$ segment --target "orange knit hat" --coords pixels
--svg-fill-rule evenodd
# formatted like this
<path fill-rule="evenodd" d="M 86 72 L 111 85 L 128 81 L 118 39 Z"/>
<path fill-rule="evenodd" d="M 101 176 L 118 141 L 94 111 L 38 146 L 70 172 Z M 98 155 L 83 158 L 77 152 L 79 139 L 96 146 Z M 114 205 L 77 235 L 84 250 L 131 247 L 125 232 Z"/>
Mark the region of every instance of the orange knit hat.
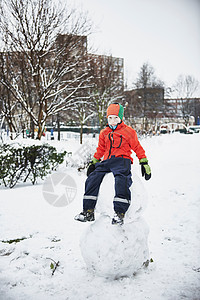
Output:
<path fill-rule="evenodd" d="M 122 105 L 121 104 L 113 103 L 115 104 L 110 104 L 107 110 L 107 118 L 110 115 L 117 115 L 122 121 L 123 117 L 124 109 Z"/>

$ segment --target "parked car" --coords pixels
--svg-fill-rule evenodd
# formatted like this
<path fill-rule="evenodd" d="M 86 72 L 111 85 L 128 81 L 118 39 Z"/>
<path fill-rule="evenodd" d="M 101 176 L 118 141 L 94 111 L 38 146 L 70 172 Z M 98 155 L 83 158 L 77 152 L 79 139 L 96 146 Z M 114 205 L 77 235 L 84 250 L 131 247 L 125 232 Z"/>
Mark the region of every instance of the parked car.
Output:
<path fill-rule="evenodd" d="M 200 126 L 199 125 L 195 125 L 193 126 L 189 126 L 188 129 L 189 130 L 193 132 L 194 133 L 200 133 Z"/>

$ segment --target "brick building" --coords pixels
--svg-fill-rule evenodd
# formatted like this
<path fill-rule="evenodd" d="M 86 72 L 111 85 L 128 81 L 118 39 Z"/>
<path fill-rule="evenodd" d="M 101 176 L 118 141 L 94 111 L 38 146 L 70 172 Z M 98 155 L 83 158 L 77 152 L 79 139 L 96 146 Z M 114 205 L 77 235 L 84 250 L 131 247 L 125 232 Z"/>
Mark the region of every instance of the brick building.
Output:
<path fill-rule="evenodd" d="M 165 99 L 165 103 L 168 105 L 168 109 L 167 116 L 174 118 L 184 118 L 184 116 L 190 116 L 194 117 L 195 124 L 196 122 L 197 124 L 197 120 L 200 115 L 200 98 L 192 98 L 184 99 L 180 98 L 182 99 Z"/>
<path fill-rule="evenodd" d="M 64 105 L 68 100 L 72 102 L 75 97 L 79 97 L 80 93 L 86 91 L 87 87 L 92 89 L 92 84 L 89 80 L 92 76 L 88 76 L 91 61 L 95 62 L 95 75 L 92 80 L 97 80 L 101 75 L 104 80 L 103 84 L 105 83 L 112 86 L 113 81 L 119 90 L 123 91 L 124 71 L 124 63 L 123 59 L 110 56 L 92 54 L 88 52 L 87 45 L 87 36 L 59 34 L 50 49 L 46 52 L 34 50 L 22 52 L 1 52 L 0 57 L 1 79 L 5 84 L 0 86 L 0 114 L 5 116 L 5 125 L 9 127 L 10 131 L 22 130 L 22 127 L 31 129 L 32 133 L 37 127 L 41 131 L 47 122 L 52 123 L 58 120 L 57 108 L 60 109 L 59 114 L 60 121 L 66 122 L 70 114 L 66 103 L 66 111 Z M 105 69 L 108 65 L 113 68 L 112 76 L 110 76 L 110 71 Z M 13 96 L 16 91 L 20 98 Z M 35 115 L 34 122 L 32 117 L 33 113 Z M 10 89 L 9 94 L 7 87 Z M 8 108 L 6 112 L 4 108 Z M 26 109 L 23 108 L 26 104 Z"/>
<path fill-rule="evenodd" d="M 158 131 L 160 124 L 171 122 L 182 123 L 186 125 L 192 125 L 197 124 L 197 120 L 199 120 L 200 112 L 200 98 L 178 99 L 164 99 L 164 88 L 147 88 L 145 91 L 145 97 L 143 89 L 134 89 L 129 91 L 125 91 L 126 111 L 125 115 L 127 123 L 133 126 L 138 130 L 144 131 L 147 130 Z"/>
<path fill-rule="evenodd" d="M 156 130 L 157 126 L 157 120 L 162 117 L 165 109 L 164 96 L 164 88 L 156 87 L 157 88 L 135 89 L 123 92 L 125 96 L 126 110 L 125 114 L 126 122 L 133 126 L 138 130 L 141 131 Z"/>

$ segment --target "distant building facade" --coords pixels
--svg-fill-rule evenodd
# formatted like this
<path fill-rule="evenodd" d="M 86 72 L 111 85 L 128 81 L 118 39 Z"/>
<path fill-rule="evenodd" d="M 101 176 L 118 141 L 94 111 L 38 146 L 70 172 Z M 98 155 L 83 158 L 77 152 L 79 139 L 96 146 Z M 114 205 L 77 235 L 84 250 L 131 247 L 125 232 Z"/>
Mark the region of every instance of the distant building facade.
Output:
<path fill-rule="evenodd" d="M 142 131 L 157 130 L 158 120 L 162 117 L 165 105 L 164 100 L 164 88 L 156 87 L 157 88 L 135 89 L 124 92 L 126 112 L 125 111 L 126 122 L 135 127 L 137 130 Z"/>
<path fill-rule="evenodd" d="M 197 120 L 200 115 L 200 98 L 189 98 L 187 99 L 180 98 L 176 99 L 165 99 L 165 102 L 168 106 L 168 111 L 167 115 L 170 117 L 175 118 L 183 118 L 189 116 L 194 118 L 194 122 L 197 123 Z"/>
<path fill-rule="evenodd" d="M 101 77 L 102 84 L 115 85 L 122 93 L 124 89 L 124 59 L 110 56 L 94 54 L 88 52 L 87 41 L 87 36 L 82 36 L 69 34 L 59 34 L 47 53 L 39 52 L 33 52 L 34 69 L 27 68 L 27 58 L 26 53 L 20 52 L 0 52 L 0 68 L 4 69 L 5 75 L 2 71 L 1 77 L 8 78 L 8 81 L 11 81 L 10 76 L 16 81 L 16 85 L 26 93 L 27 104 L 30 108 L 28 109 L 36 114 L 34 115 L 40 115 L 38 101 L 40 101 L 40 96 L 44 94 L 43 83 L 49 80 L 52 84 L 47 85 L 56 94 L 58 88 L 63 90 L 57 99 L 53 99 L 48 98 L 49 103 L 47 101 L 43 104 L 44 108 L 41 114 L 41 119 L 45 119 L 45 113 L 48 108 L 48 104 L 55 101 L 60 98 L 64 99 L 70 96 L 71 92 L 76 90 L 77 94 L 73 94 L 70 99 L 71 103 L 74 97 L 80 97 L 80 93 L 86 91 L 86 86 L 91 90 L 93 82 Z M 0 114 L 5 117 L 4 125 L 14 131 L 18 128 L 21 130 L 21 117 L 19 121 L 19 116 L 24 115 L 23 119 L 25 122 L 24 128 L 31 128 L 31 132 L 35 132 L 34 124 L 30 116 L 20 103 L 13 105 L 18 100 L 10 93 L 6 93 L 6 85 L 0 85 Z M 55 122 L 68 122 L 71 118 L 71 114 L 70 110 L 61 110 L 59 113 L 53 114 L 47 119 L 46 123 L 52 124 Z M 89 74 L 90 70 L 90 65 L 93 61 L 95 70 L 93 77 Z M 40 66 L 36 63 L 38 58 L 42 67 L 46 72 L 40 72 L 40 77 L 38 71 Z M 78 89 L 82 84 L 83 80 L 88 83 L 82 89 Z M 65 82 L 69 82 L 68 91 L 65 87 Z M 6 111 L 7 107 L 11 107 L 13 111 Z M 59 75 L 62 79 L 59 82 Z M 4 103 L 9 103 L 9 105 L 4 105 Z M 59 86 L 55 83 L 60 82 Z M 90 77 L 92 79 L 89 83 Z M 25 88 L 23 90 L 23 84 Z"/>
<path fill-rule="evenodd" d="M 197 124 L 200 114 L 200 98 L 178 99 L 164 99 L 164 88 L 147 88 L 144 95 L 144 89 L 135 89 L 124 92 L 125 96 L 126 108 L 126 121 L 140 131 L 158 131 L 161 124 L 172 122 L 185 124 L 186 126 L 191 125 Z"/>

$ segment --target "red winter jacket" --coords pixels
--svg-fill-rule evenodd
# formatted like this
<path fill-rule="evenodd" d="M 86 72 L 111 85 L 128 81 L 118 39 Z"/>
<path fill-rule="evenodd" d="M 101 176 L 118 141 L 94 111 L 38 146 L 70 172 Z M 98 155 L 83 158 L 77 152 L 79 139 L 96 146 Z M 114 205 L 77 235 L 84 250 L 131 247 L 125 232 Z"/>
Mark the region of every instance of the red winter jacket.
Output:
<path fill-rule="evenodd" d="M 133 160 L 131 156 L 131 150 L 133 150 L 136 154 L 139 160 L 143 158 L 146 158 L 145 152 L 141 145 L 139 141 L 135 130 L 129 126 L 128 126 L 122 122 L 121 122 L 114 131 L 108 125 L 105 129 L 101 130 L 99 137 L 99 141 L 96 153 L 94 155 L 95 158 L 99 160 L 103 157 L 103 160 L 111 158 L 112 154 L 116 157 L 122 157 L 130 159 L 132 163 L 134 161 Z"/>

